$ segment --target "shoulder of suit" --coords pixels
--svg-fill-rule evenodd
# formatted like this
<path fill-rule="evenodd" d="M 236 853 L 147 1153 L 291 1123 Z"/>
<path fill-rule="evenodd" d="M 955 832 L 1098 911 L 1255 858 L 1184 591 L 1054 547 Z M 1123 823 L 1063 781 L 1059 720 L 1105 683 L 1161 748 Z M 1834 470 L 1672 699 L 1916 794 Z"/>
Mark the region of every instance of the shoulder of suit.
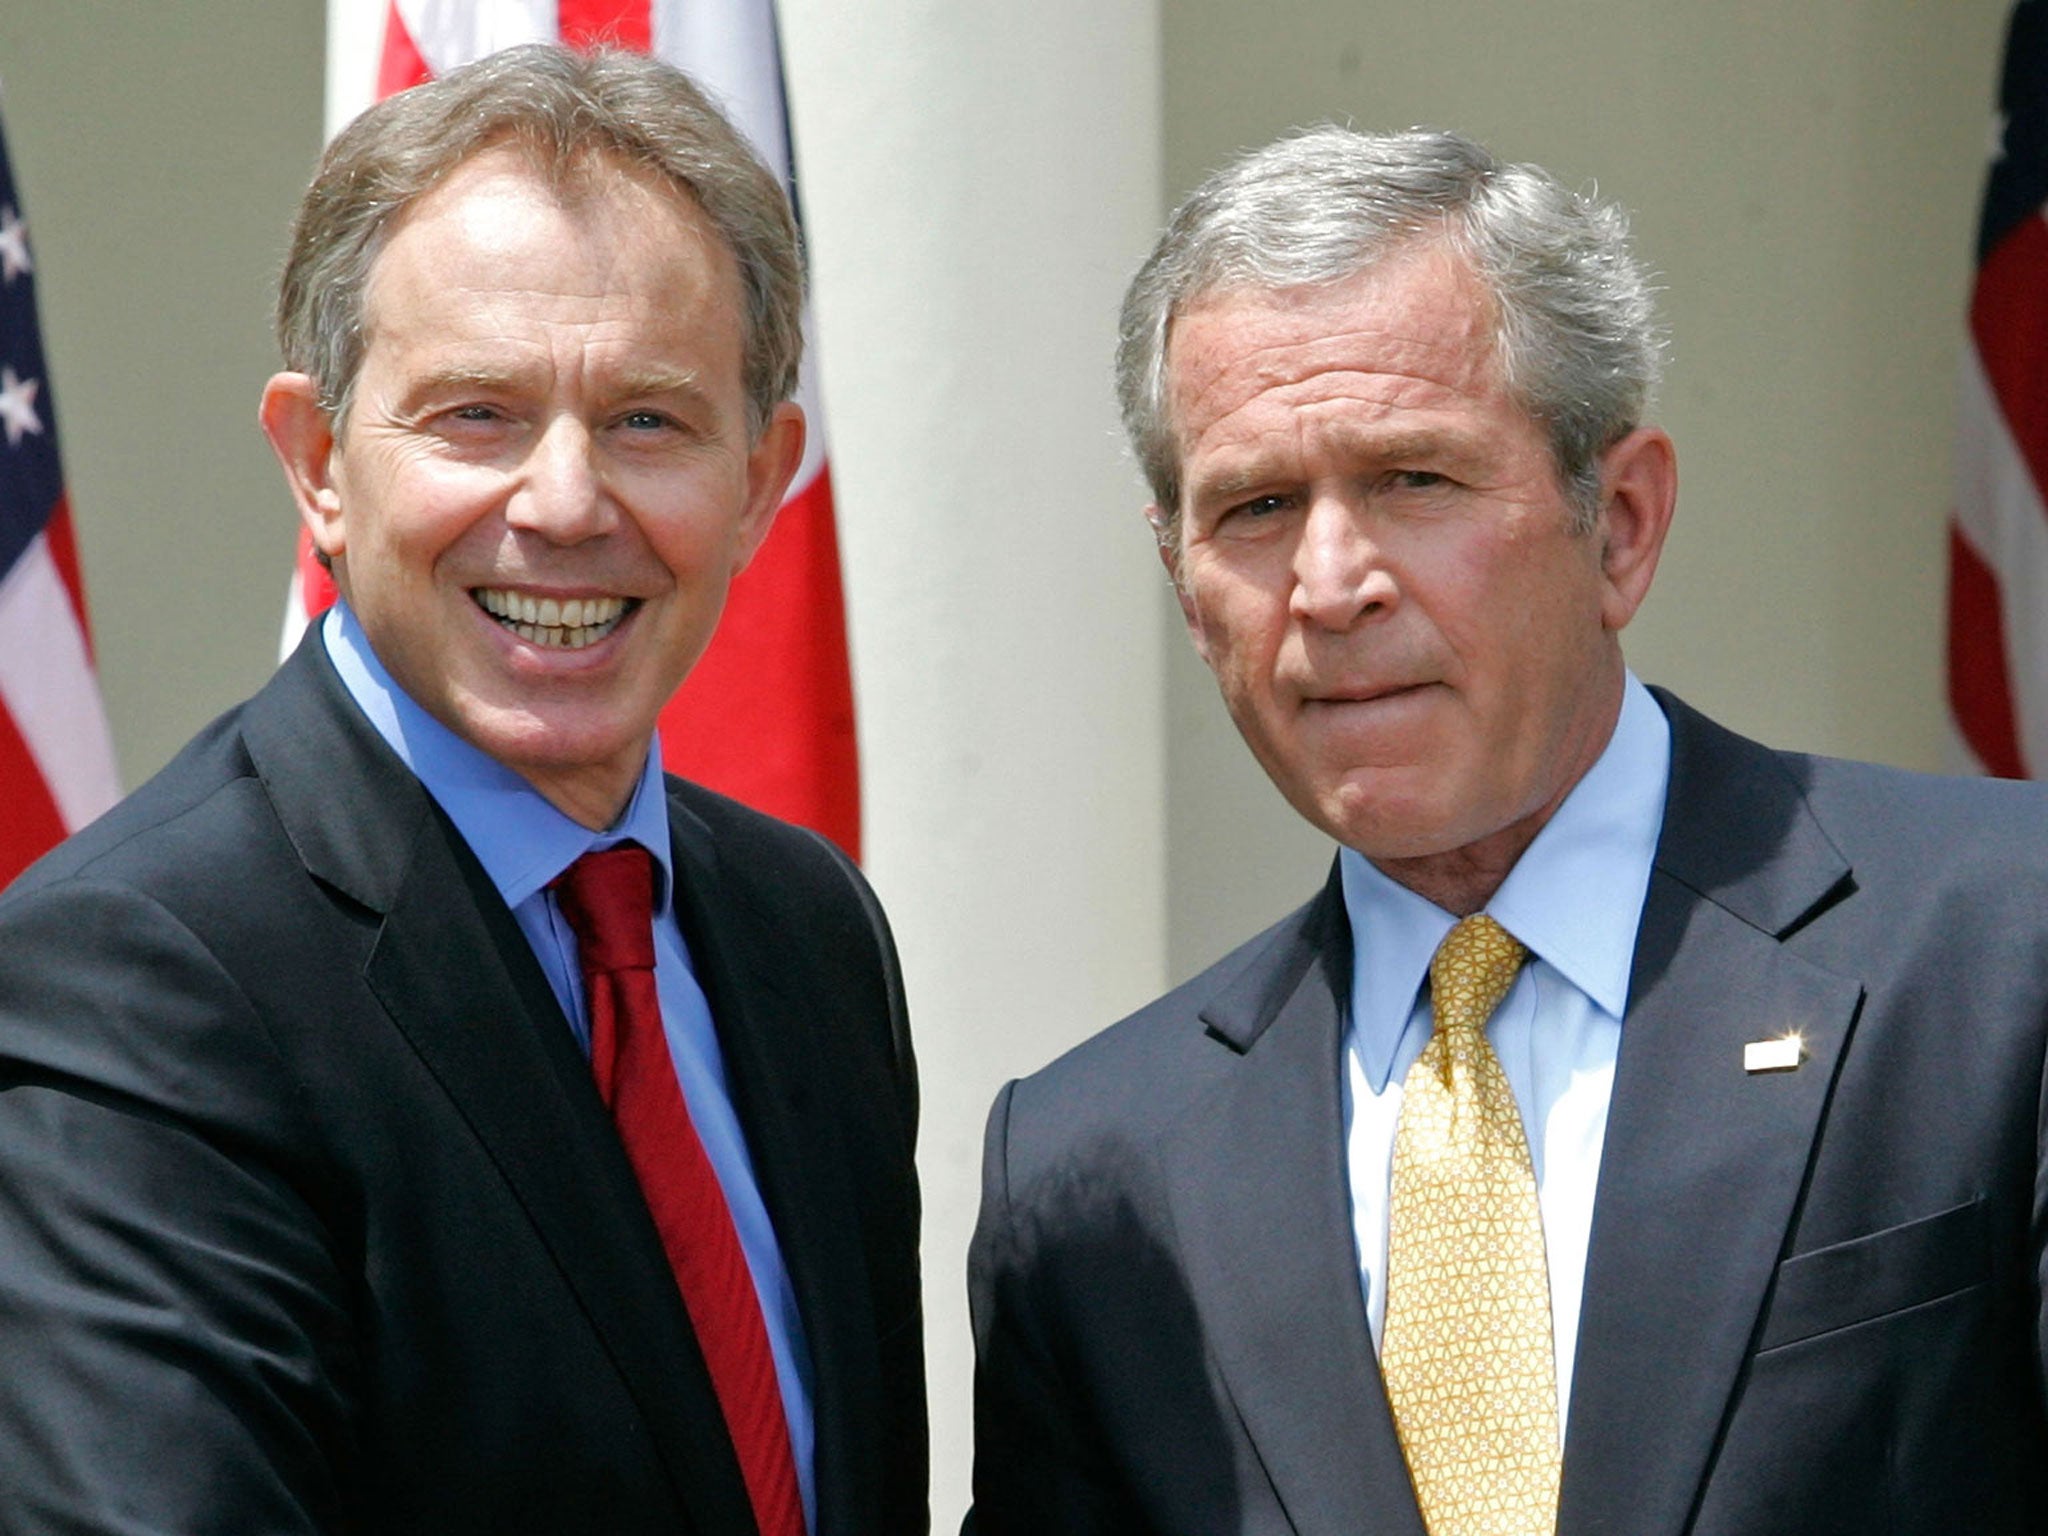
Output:
<path fill-rule="evenodd" d="M 866 882 L 852 859 L 822 834 L 753 809 L 730 797 L 674 775 L 665 776 L 672 823 L 699 830 L 708 837 L 723 875 L 748 888 L 779 899 L 809 894 L 854 893 L 868 900 Z"/>
<path fill-rule="evenodd" d="M 735 841 L 801 860 L 821 860 L 828 863 L 849 862 L 829 840 L 810 830 L 755 809 L 734 798 L 673 774 L 663 775 L 671 809 L 679 807 L 699 820 L 722 842 Z"/>
<path fill-rule="evenodd" d="M 239 706 L 212 721 L 167 764 L 109 810 L 35 863 L 0 895 L 0 899 L 19 899 L 91 870 L 148 868 L 158 847 L 168 851 L 192 830 L 195 819 L 222 812 L 223 797 L 240 805 L 242 815 L 264 816 L 260 793 L 237 798 L 237 786 L 255 790 L 254 771 L 240 740 Z"/>
<path fill-rule="evenodd" d="M 2010 867 L 2048 876 L 2048 786 L 2037 782 L 1940 775 L 1858 761 L 1788 753 L 1779 755 L 1804 792 L 1814 813 L 1853 864 L 1864 865 L 1886 855 L 1929 871 Z"/>
<path fill-rule="evenodd" d="M 1673 792 L 1712 798 L 1724 816 L 1748 806 L 1767 816 L 1769 803 L 1789 792 L 1801 801 L 1817 825 L 1865 884 L 1878 871 L 1890 866 L 1928 881 L 1949 875 L 1975 879 L 1994 871 L 2022 875 L 2030 885 L 2048 875 L 2048 784 L 1931 773 L 1870 762 L 1768 747 L 1729 730 L 1658 689 L 1656 693 L 1673 725 Z"/>

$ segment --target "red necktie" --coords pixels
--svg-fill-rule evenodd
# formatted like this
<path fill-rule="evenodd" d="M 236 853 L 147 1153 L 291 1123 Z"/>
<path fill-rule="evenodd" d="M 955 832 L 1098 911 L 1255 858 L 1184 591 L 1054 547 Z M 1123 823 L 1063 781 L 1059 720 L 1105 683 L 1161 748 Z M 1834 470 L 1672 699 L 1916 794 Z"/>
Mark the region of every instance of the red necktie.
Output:
<path fill-rule="evenodd" d="M 804 1519 L 785 1413 L 760 1304 L 724 1194 L 689 1115 L 662 1026 L 654 969 L 652 857 L 639 845 L 627 844 L 581 856 L 553 885 L 562 912 L 577 936 L 590 1025 L 592 1067 L 601 1096 L 610 1110 L 667 1254 L 710 1373 L 762 1536 L 804 1536 Z"/>

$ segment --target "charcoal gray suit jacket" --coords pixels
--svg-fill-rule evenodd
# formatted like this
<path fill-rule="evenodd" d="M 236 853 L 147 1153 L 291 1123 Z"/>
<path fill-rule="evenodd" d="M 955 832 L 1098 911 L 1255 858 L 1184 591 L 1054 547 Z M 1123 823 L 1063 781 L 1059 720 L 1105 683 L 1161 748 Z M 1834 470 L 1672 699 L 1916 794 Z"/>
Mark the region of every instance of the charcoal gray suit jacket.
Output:
<path fill-rule="evenodd" d="M 468 847 L 347 697 L 317 641 L 308 643 L 255 698 L 211 727 L 159 777 L 0 895 L 0 1531 L 91 1532 L 751 1533 L 755 1527 L 699 1349 L 629 1166 L 533 953 Z M 895 957 L 880 911 L 852 866 L 824 841 L 672 780 L 669 806 L 679 917 L 711 1004 L 736 1104 L 797 1298 L 812 1367 L 820 1536 L 892 1536 L 926 1529 L 926 1460 L 914 1171 L 915 1085 Z"/>
<path fill-rule="evenodd" d="M 1660 695 L 1674 728 L 1672 784 L 1639 936 L 1600 1172 L 1564 1448 L 1559 1536 L 1814 1536 L 2048 1531 L 2042 1264 L 2048 1219 L 2043 1039 L 2048 1039 L 2048 796 L 2035 786 L 1949 781 L 1765 750 Z M 975 1505 L 967 1528 L 981 1536 L 1423 1535 L 1369 1339 L 1350 1224 L 1339 1096 L 1341 1027 L 1351 974 L 1349 925 L 1335 876 L 1318 898 L 1222 963 L 999 1097 L 987 1133 L 983 1209 L 970 1264 L 978 1358 Z M 1792 1072 L 1746 1072 L 1745 1044 L 1800 1032 L 1806 1059 Z"/>

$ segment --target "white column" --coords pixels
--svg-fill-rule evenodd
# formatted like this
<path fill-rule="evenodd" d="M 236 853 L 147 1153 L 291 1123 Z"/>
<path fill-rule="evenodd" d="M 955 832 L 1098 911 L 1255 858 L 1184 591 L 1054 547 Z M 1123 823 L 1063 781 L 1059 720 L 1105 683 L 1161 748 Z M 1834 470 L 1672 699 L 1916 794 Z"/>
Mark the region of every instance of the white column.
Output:
<path fill-rule="evenodd" d="M 1138 512 L 1144 498 L 1116 431 L 1109 372 L 1120 289 L 1157 232 L 1160 196 L 1158 0 L 1059 0 L 1027 7 L 783 0 L 781 12 L 845 561 L 862 747 L 868 867 L 897 927 L 922 1068 L 926 1294 L 933 1413 L 935 1530 L 956 1527 L 968 1499 L 971 1358 L 962 1270 L 977 1199 L 980 1131 L 994 1091 L 1158 992 L 1164 976 L 1163 653 L 1156 564 Z"/>
<path fill-rule="evenodd" d="M 325 138 L 330 139 L 375 98 L 383 22 L 389 0 L 326 0 L 327 21 L 323 126 Z"/>

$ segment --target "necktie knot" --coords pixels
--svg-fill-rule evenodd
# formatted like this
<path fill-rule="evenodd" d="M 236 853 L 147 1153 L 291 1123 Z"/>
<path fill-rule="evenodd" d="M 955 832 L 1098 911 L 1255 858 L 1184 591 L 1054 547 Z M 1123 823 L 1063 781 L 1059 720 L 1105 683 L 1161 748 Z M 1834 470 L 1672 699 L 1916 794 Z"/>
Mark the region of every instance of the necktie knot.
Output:
<path fill-rule="evenodd" d="M 1460 920 L 1444 938 L 1430 965 L 1431 994 L 1436 1030 L 1450 1037 L 1474 1034 L 1482 1030 L 1511 987 L 1528 950 L 1489 915 L 1480 912 Z"/>
<path fill-rule="evenodd" d="M 561 910 L 577 939 L 583 971 L 611 973 L 634 969 L 651 969 L 655 963 L 652 922 L 655 874 L 654 860 L 646 849 L 631 843 L 583 854 L 552 883 Z"/>

